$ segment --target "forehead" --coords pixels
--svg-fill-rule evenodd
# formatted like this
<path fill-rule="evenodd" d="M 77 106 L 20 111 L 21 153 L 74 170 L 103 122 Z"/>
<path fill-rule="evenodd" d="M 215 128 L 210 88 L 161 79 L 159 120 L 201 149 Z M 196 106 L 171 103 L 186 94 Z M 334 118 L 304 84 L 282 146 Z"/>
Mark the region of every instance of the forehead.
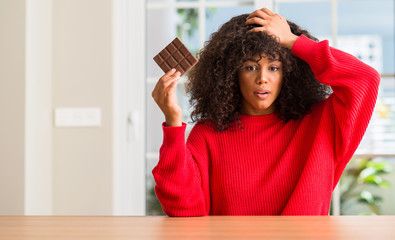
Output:
<path fill-rule="evenodd" d="M 258 62 L 264 59 L 265 60 L 271 62 L 276 61 L 280 61 L 280 59 L 279 55 L 276 55 L 272 56 L 265 53 L 259 53 L 261 54 L 256 54 L 252 56 L 247 58 L 246 61 L 253 61 Z"/>

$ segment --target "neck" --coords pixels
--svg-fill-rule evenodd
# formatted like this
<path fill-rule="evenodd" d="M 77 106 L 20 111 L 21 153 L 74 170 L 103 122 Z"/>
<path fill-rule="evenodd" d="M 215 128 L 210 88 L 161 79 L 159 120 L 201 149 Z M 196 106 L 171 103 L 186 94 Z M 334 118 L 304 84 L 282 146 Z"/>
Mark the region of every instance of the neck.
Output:
<path fill-rule="evenodd" d="M 273 103 L 272 105 L 265 109 L 255 109 L 250 107 L 244 106 L 243 106 L 241 110 L 241 114 L 246 115 L 256 115 L 254 116 L 266 115 L 271 114 L 275 112 L 275 107 Z"/>

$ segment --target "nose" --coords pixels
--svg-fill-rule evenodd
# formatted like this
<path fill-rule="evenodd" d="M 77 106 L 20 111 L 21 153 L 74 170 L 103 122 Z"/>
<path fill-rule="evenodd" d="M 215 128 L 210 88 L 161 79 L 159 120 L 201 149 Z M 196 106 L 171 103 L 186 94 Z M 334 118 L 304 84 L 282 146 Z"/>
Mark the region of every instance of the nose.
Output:
<path fill-rule="evenodd" d="M 267 84 L 267 80 L 265 72 L 266 71 L 260 70 L 258 75 L 257 76 L 256 83 L 259 85 L 263 84 Z"/>

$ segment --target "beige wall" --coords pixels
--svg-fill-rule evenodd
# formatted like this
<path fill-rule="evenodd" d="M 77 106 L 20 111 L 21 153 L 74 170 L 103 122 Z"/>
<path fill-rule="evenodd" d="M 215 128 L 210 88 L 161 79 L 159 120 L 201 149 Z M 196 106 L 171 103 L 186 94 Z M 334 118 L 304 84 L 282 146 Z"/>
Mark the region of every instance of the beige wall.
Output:
<path fill-rule="evenodd" d="M 112 214 L 112 208 L 112 107 L 112 27 L 111 17 L 112 5 L 110 0 L 54 0 L 53 5 L 53 107 L 99 107 L 102 111 L 102 123 L 101 127 L 83 128 L 54 128 L 53 133 L 53 192 L 54 196 L 53 207 L 54 214 Z"/>
<path fill-rule="evenodd" d="M 1 113 L 0 136 L 0 215 L 18 214 L 48 214 L 99 215 L 112 214 L 113 183 L 112 178 L 113 153 L 112 144 L 112 0 L 38 0 L 51 6 L 33 10 L 38 13 L 43 10 L 46 18 L 39 14 L 35 15 L 40 22 L 52 21 L 43 29 L 39 22 L 30 24 L 27 32 L 26 27 L 26 3 L 30 0 L 0 0 L 0 107 Z M 56 128 L 53 124 L 53 109 L 62 107 L 99 107 L 102 112 L 102 123 L 100 127 Z M 31 51 L 24 50 L 26 44 Z M 30 33 L 27 39 L 26 32 Z"/>
<path fill-rule="evenodd" d="M 25 129 L 24 125 L 25 109 L 25 1 L 21 0 L 0 0 L 0 30 L 1 34 L 0 41 L 0 112 L 1 110 L 0 130 L 0 214 L 23 214 L 24 210 L 24 141 Z"/>

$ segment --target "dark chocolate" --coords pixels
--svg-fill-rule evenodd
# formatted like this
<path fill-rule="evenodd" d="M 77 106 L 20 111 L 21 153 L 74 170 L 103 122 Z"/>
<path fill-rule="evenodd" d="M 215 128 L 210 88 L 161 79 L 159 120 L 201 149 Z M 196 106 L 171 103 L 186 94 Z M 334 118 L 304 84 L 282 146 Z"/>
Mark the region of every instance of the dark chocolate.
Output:
<path fill-rule="evenodd" d="M 182 75 L 192 68 L 198 61 L 196 58 L 177 37 L 170 43 L 161 51 L 153 58 L 154 60 L 165 73 L 174 68 L 182 74 Z"/>

